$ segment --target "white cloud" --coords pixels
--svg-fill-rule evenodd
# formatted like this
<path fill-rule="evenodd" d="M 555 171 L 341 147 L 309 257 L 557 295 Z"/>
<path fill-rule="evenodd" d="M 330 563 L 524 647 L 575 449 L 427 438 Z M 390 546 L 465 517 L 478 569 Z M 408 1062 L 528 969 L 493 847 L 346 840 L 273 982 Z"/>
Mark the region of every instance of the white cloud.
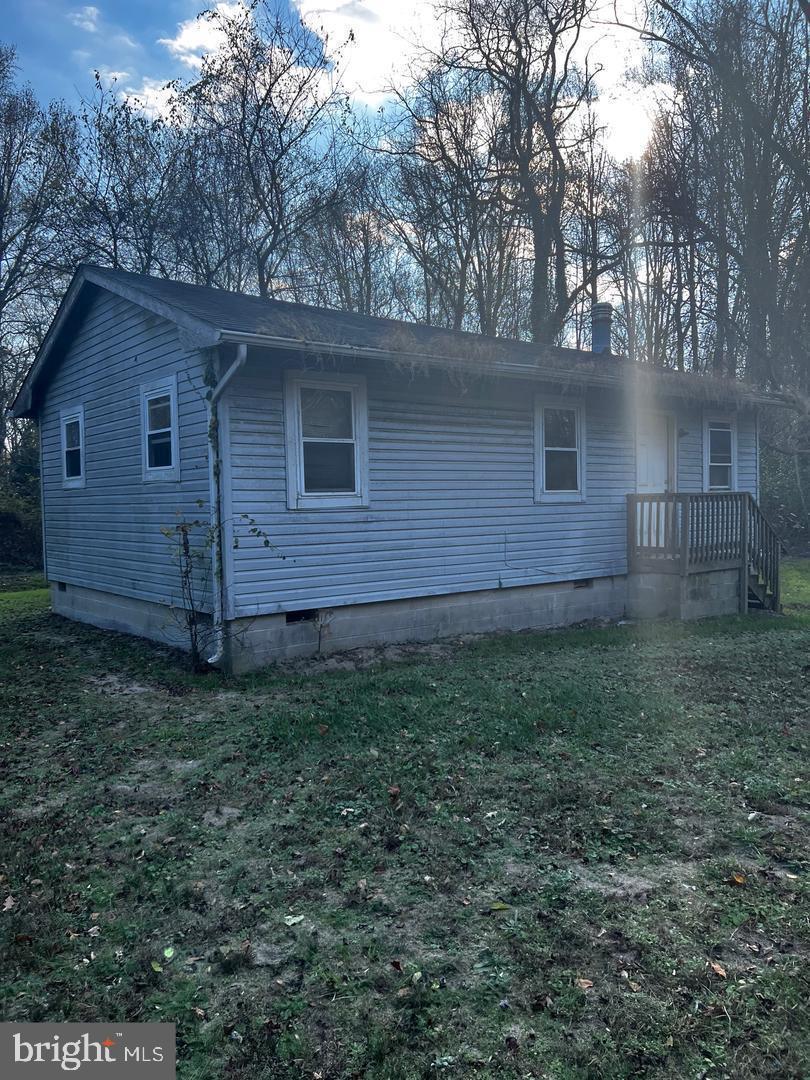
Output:
<path fill-rule="evenodd" d="M 386 0 L 293 0 L 303 22 L 314 32 L 328 34 L 330 49 L 338 47 L 353 34 L 353 40 L 347 43 L 343 56 L 343 85 L 354 97 L 371 105 L 379 105 L 384 101 L 387 89 L 400 81 L 422 46 L 434 48 L 438 45 L 440 30 L 435 4 L 427 0 L 400 0 L 396 3 Z"/>
<path fill-rule="evenodd" d="M 107 82 L 123 82 L 131 77 L 131 73 L 124 70 L 118 70 L 105 67 L 101 67 L 98 72 L 102 79 Z"/>
<path fill-rule="evenodd" d="M 160 80 L 144 78 L 140 87 L 126 87 L 120 95 L 129 103 L 151 117 L 168 119 L 174 113 L 177 100 L 176 93 L 172 85 Z"/>
<path fill-rule="evenodd" d="M 69 13 L 68 17 L 73 24 L 81 29 L 91 33 L 96 33 L 99 29 L 99 21 L 101 14 L 100 9 L 94 6 L 88 5 Z"/>
<path fill-rule="evenodd" d="M 179 23 L 177 27 L 177 32 L 173 38 L 162 38 L 157 42 L 166 47 L 173 56 L 187 67 L 197 71 L 201 67 L 203 56 L 216 52 L 222 43 L 223 35 L 216 21 L 199 16 Z M 242 4 L 238 2 L 221 2 L 216 4 L 214 10 L 221 15 L 228 17 L 236 15 L 242 8 Z"/>

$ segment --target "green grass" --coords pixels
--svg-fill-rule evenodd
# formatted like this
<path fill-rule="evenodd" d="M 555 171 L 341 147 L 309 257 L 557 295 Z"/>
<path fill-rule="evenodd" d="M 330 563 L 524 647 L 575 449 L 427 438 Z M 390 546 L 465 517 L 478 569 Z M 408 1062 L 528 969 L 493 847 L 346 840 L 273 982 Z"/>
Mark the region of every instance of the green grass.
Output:
<path fill-rule="evenodd" d="M 808 563 L 790 562 L 785 600 L 793 614 L 488 638 L 402 663 L 330 674 L 266 672 L 238 679 L 188 674 L 173 653 L 68 623 L 50 614 L 42 590 L 0 594 L 0 699 L 4 779 L 0 801 L 0 909 L 3 936 L 0 1009 L 4 1020 L 176 1020 L 181 1079 L 504 1077 L 802 1077 L 810 1075 L 810 932 L 808 736 L 810 618 L 801 606 L 810 594 Z"/>
<path fill-rule="evenodd" d="M 808 560 L 803 558 L 791 557 L 782 560 L 781 572 L 784 594 L 784 607 L 790 611 L 803 610 L 810 611 L 810 573 L 808 573 Z"/>

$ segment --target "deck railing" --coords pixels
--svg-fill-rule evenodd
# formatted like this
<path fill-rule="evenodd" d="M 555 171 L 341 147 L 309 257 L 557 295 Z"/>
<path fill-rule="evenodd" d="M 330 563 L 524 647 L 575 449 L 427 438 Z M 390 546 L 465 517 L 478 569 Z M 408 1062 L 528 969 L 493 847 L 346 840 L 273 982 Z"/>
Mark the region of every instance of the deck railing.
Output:
<path fill-rule="evenodd" d="M 754 575 L 772 607 L 779 607 L 779 565 L 781 541 L 748 492 L 694 493 L 631 494 L 627 498 L 628 528 L 628 561 L 631 572 L 665 572 L 685 575 L 709 570 L 739 568 L 745 581 L 744 596 L 748 595 L 748 574 Z"/>

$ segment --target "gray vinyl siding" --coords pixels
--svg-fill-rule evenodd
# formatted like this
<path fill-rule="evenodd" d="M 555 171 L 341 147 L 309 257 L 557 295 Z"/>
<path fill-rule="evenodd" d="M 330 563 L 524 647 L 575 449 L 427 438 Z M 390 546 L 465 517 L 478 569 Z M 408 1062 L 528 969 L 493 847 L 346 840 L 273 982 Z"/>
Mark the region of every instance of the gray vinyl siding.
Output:
<path fill-rule="evenodd" d="M 737 421 L 737 488 L 742 491 L 748 491 L 758 499 L 758 444 L 756 414 L 751 411 L 738 414 Z"/>
<path fill-rule="evenodd" d="M 704 490 L 703 467 L 703 416 L 701 407 L 691 407 L 680 403 L 676 411 L 677 473 L 678 477 L 677 486 L 680 492 L 700 492 Z"/>
<path fill-rule="evenodd" d="M 207 515 L 209 498 L 206 411 L 200 354 L 186 352 L 179 343 L 177 327 L 112 294 L 101 292 L 92 304 L 51 380 L 41 415 L 43 501 L 46 523 L 46 562 L 49 579 L 160 603 L 178 602 L 178 568 L 169 542 L 161 533 L 162 527 Z M 180 445 L 180 481 L 143 481 L 140 387 L 172 373 L 176 373 Z M 85 447 L 85 487 L 64 489 L 62 476 L 60 411 L 80 405 L 84 407 Z"/>
<path fill-rule="evenodd" d="M 616 419 L 622 413 L 619 399 L 600 392 L 586 398 L 586 503 L 535 503 L 533 405 L 536 385 L 506 381 L 460 387 L 439 376 L 410 378 L 385 368 L 366 368 L 369 404 L 369 509 L 288 511 L 281 366 L 252 364 L 233 384 L 227 400 L 231 482 L 229 520 L 237 542 L 226 542 L 230 567 L 229 614 L 235 616 L 626 573 L 626 494 L 634 485 L 634 438 Z M 250 536 L 249 528 L 258 527 L 263 535 Z"/>

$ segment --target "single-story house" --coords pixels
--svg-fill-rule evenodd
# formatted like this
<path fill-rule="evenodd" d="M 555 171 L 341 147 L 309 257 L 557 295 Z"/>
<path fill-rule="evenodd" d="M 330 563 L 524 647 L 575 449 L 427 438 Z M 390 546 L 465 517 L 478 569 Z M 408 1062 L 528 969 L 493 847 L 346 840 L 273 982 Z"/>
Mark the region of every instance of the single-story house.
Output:
<path fill-rule="evenodd" d="M 769 399 L 736 383 L 649 369 L 610 352 L 610 305 L 594 305 L 593 351 L 552 347 L 351 314 L 85 265 L 79 267 L 12 410 L 39 423 L 41 446 L 45 565 L 56 613 L 181 646 L 183 598 L 174 536 L 179 522 L 197 522 L 206 555 L 194 581 L 211 630 L 210 660 L 240 671 L 280 658 L 373 644 L 505 629 L 550 627 L 600 617 L 659 615 L 686 617 L 778 606 L 778 541 L 759 511 L 758 408 Z"/>

